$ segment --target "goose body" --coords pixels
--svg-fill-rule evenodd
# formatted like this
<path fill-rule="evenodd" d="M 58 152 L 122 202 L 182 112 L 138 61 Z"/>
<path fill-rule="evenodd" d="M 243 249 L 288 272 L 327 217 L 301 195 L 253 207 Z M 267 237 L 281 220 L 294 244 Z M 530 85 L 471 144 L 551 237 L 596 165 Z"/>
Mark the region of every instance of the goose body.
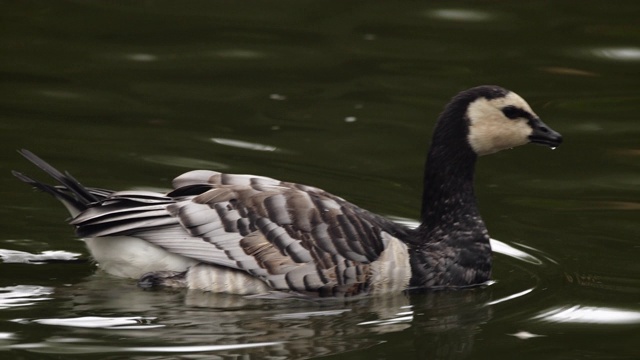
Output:
<path fill-rule="evenodd" d="M 313 296 L 348 296 L 402 291 L 411 288 L 440 288 L 473 286 L 489 281 L 491 272 L 491 251 L 488 233 L 478 211 L 473 190 L 474 167 L 478 156 L 533 142 L 555 147 L 562 142 L 561 136 L 541 122 L 525 101 L 514 93 L 496 86 L 480 86 L 462 92 L 452 99 L 437 121 L 425 169 L 420 227 L 410 229 L 361 208 L 339 197 L 317 188 L 259 176 L 226 174 L 204 170 L 190 171 L 174 179 L 172 191 L 166 194 L 143 191 L 115 191 L 84 187 L 69 174 L 60 172 L 29 151 L 22 150 L 21 154 L 58 181 L 60 185 L 49 185 L 14 171 L 19 179 L 58 198 L 70 212 L 77 235 L 85 239 L 89 251 L 102 270 L 116 276 L 139 279 L 140 286 L 168 286 L 240 294 L 259 294 L 277 291 Z"/>

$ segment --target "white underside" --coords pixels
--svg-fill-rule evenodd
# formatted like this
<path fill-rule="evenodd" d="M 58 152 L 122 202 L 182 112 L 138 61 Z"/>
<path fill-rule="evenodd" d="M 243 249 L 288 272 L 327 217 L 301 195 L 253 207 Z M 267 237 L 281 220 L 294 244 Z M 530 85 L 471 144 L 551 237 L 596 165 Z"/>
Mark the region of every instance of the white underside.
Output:
<path fill-rule="evenodd" d="M 113 237 L 89 238 L 84 240 L 91 254 L 98 264 L 99 268 L 112 275 L 121 277 L 138 279 L 143 275 L 150 272 L 161 271 L 186 271 L 189 267 L 198 263 L 198 261 L 183 256 L 168 252 L 160 247 L 138 238 L 125 236 L 111 236 Z"/>
<path fill-rule="evenodd" d="M 186 277 L 186 286 L 190 289 L 233 294 L 259 294 L 266 293 L 272 290 L 265 282 L 245 272 L 214 265 L 206 264 L 190 258 L 170 252 L 158 246 L 138 238 L 126 236 L 113 236 L 109 237 L 91 238 L 83 239 L 100 269 L 114 276 L 137 279 L 150 272 L 171 271 L 181 272 L 189 270 Z M 407 246 L 399 240 L 384 232 L 383 238 L 386 248 L 380 255 L 379 259 L 371 263 L 371 293 L 377 294 L 402 291 L 407 287 L 411 274 Z"/>
<path fill-rule="evenodd" d="M 92 238 L 83 239 L 100 269 L 114 276 L 137 279 L 150 272 L 169 271 L 176 271 L 180 272 L 188 270 L 187 277 L 187 288 L 221 293 L 238 294 L 259 294 L 269 292 L 270 288 L 262 281 L 244 272 L 213 265 L 203 264 L 196 260 L 172 253 L 160 247 L 138 238 L 125 236 L 114 236 L 110 237 Z"/>

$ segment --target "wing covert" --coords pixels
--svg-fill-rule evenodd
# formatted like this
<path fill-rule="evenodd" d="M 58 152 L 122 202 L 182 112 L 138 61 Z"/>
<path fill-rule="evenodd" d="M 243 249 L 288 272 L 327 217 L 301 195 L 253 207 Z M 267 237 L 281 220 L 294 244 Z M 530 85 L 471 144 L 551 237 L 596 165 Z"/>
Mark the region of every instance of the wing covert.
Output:
<path fill-rule="evenodd" d="M 317 188 L 249 175 L 232 175 L 209 171 L 198 170 L 183 174 L 174 180 L 175 189 L 166 195 L 131 191 L 113 194 L 103 201 L 104 205 L 91 208 L 73 220 L 80 234 L 87 236 L 129 235 L 139 237 L 175 253 L 206 263 L 244 271 L 261 279 L 275 290 L 286 290 L 332 296 L 357 294 L 368 290 L 372 276 L 372 265 L 388 246 L 389 241 L 383 238 L 383 234 L 401 230 L 400 226 Z"/>

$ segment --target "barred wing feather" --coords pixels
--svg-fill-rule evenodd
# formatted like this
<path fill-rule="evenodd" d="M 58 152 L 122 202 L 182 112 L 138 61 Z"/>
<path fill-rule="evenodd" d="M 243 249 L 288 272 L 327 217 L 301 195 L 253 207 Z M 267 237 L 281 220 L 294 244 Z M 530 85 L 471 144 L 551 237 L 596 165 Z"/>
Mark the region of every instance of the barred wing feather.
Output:
<path fill-rule="evenodd" d="M 165 196 L 144 192 L 115 192 L 100 206 L 89 209 L 73 220 L 81 236 L 93 237 L 98 236 L 125 235 L 138 237 L 178 254 L 206 263 L 244 271 L 262 280 L 274 290 L 290 290 L 327 296 L 357 294 L 370 291 L 372 280 L 379 271 L 376 262 L 392 242 L 399 242 L 394 236 L 403 235 L 406 230 L 390 221 L 361 209 L 320 189 L 251 175 L 232 175 L 209 171 L 198 170 L 184 174 L 174 180 L 174 190 Z M 402 272 L 400 282 L 404 282 L 406 276 Z M 399 249 L 406 253 L 406 247 Z"/>

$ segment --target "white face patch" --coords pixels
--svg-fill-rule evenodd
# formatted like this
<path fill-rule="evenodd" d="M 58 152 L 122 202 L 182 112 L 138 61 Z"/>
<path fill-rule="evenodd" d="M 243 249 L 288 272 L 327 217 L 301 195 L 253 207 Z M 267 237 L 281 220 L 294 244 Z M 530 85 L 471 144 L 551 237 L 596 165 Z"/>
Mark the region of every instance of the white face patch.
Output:
<path fill-rule="evenodd" d="M 480 98 L 469 104 L 467 111 L 467 116 L 470 122 L 468 141 L 474 151 L 479 155 L 486 155 L 510 148 L 526 144 L 530 142 L 529 137 L 533 130 L 528 124 L 528 120 L 524 118 L 518 119 L 511 119 L 506 117 L 502 111 L 503 107 L 510 106 L 521 109 L 537 117 L 525 100 L 513 92 L 509 92 L 506 96 L 489 100 L 485 98 Z"/>

